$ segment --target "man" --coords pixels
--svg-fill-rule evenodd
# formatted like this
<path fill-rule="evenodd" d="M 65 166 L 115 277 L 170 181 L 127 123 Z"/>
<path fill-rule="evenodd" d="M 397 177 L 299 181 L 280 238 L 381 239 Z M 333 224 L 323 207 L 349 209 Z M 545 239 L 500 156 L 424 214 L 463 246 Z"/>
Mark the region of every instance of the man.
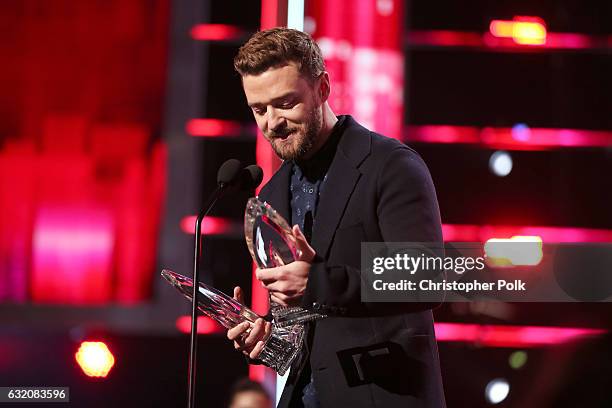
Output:
<path fill-rule="evenodd" d="M 282 305 L 298 305 L 329 316 L 310 325 L 303 356 L 292 365 L 279 405 L 286 407 L 443 407 L 444 399 L 431 311 L 425 305 L 410 303 L 385 305 L 362 303 L 360 296 L 360 242 L 441 242 L 441 225 L 434 187 L 426 166 L 414 151 L 397 141 L 374 133 L 362 127 L 350 116 L 336 116 L 329 107 L 330 83 L 319 48 L 309 35 L 295 30 L 276 28 L 255 34 L 239 51 L 234 61 L 235 69 L 240 73 L 245 94 L 259 128 L 284 163 L 260 192 L 260 198 L 268 202 L 293 225 L 301 254 L 300 259 L 286 266 L 255 271 L 257 278 L 270 292 L 273 300 Z M 257 359 L 271 325 L 260 318 L 255 324 L 243 323 L 228 331 L 228 337 L 240 351 L 252 359 Z M 241 288 L 235 288 L 234 297 L 242 299 Z"/>
<path fill-rule="evenodd" d="M 271 398 L 261 384 L 257 382 L 246 379 L 237 382 L 232 388 L 232 389 L 229 401 L 229 408 L 271 408 L 273 405 Z"/>

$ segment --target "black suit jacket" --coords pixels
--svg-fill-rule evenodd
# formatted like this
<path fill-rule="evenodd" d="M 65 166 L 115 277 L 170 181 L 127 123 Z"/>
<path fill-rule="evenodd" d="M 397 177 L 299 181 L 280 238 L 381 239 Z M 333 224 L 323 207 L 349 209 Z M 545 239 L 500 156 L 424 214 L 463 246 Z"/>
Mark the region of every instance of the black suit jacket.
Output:
<path fill-rule="evenodd" d="M 439 211 L 433 183 L 426 166 L 416 152 L 396 140 L 379 135 L 361 126 L 349 116 L 327 175 L 327 179 L 320 195 L 313 227 L 311 244 L 316 251 L 317 257 L 311 268 L 302 306 L 329 315 L 326 319 L 315 322 L 309 341 L 309 361 L 316 390 L 323 407 L 441 407 L 445 405 L 431 311 L 426 306 L 412 303 L 394 304 L 367 304 L 360 301 L 360 242 L 442 242 Z M 289 187 L 292 163 L 286 161 L 262 190 L 259 197 L 272 205 L 286 219 L 291 219 Z M 299 382 L 304 364 L 293 366 L 278 407 L 300 406 Z"/>

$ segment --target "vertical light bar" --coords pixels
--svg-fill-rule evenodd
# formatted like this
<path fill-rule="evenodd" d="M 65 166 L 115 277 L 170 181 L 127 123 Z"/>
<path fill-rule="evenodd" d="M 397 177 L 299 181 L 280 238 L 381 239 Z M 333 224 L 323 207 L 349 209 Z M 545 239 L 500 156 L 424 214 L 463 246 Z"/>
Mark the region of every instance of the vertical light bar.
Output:
<path fill-rule="evenodd" d="M 288 0 L 262 0 L 261 17 L 261 30 L 287 25 L 288 11 Z M 273 173 L 277 170 L 281 163 L 280 159 L 276 156 L 269 144 L 264 137 L 262 133 L 258 130 L 256 145 L 256 158 L 257 164 L 264 170 L 264 177 L 262 186 L 269 181 Z M 249 365 L 249 376 L 252 380 L 261 381 L 269 392 L 274 392 L 276 389 L 276 373 L 272 370 L 262 365 Z M 263 314 L 267 313 L 268 303 L 268 292 L 258 282 L 254 275 L 255 266 L 253 263 L 252 284 L 252 309 L 258 313 Z M 277 402 L 280 398 L 280 393 L 275 393 L 275 399 Z M 260 188 L 255 192 L 259 193 Z"/>
<path fill-rule="evenodd" d="M 261 25 L 261 30 L 264 30 L 275 27 L 284 27 L 287 23 L 287 16 L 288 0 L 262 0 Z"/>
<path fill-rule="evenodd" d="M 314 21 L 313 35 L 320 47 L 332 82 L 329 100 L 331 107 L 336 113 L 351 114 L 363 125 L 388 137 L 400 138 L 402 129 L 404 74 L 404 55 L 402 42 L 404 2 L 400 0 L 353 0 L 349 8 L 343 0 L 309 0 L 306 4 L 305 14 Z"/>
<path fill-rule="evenodd" d="M 287 28 L 295 29 L 300 31 L 304 31 L 304 0 L 288 0 L 287 15 Z M 283 376 L 276 376 L 275 393 L 275 403 L 278 405 L 289 374 L 288 372 Z"/>
<path fill-rule="evenodd" d="M 280 166 L 281 162 L 272 149 L 259 129 L 257 133 L 256 150 L 256 160 L 258 165 L 263 169 L 264 177 L 260 187 L 255 191 L 258 193 L 263 185 L 269 181 L 272 175 Z M 262 0 L 261 19 L 260 25 L 261 31 L 275 27 L 286 26 L 287 22 L 287 18 L 288 0 Z M 260 285 L 253 285 L 253 303 L 254 311 L 259 312 L 258 307 L 262 307 L 267 308 L 267 292 L 264 298 L 265 304 L 260 303 L 258 300 L 260 294 L 266 292 Z"/>
<path fill-rule="evenodd" d="M 290 28 L 295 29 L 300 31 L 304 31 L 304 0 L 288 0 L 288 4 L 287 27 Z"/>

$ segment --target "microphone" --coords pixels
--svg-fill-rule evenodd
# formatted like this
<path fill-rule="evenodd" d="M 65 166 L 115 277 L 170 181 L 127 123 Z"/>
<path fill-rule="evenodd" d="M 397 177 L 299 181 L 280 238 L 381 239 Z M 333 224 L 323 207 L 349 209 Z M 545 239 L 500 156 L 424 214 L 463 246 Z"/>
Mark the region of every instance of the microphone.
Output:
<path fill-rule="evenodd" d="M 217 180 L 218 188 L 225 188 L 230 185 L 235 184 L 238 179 L 241 175 L 241 171 L 242 165 L 240 161 L 236 159 L 229 159 L 222 164 L 219 169 L 217 175 Z"/>
<path fill-rule="evenodd" d="M 263 178 L 263 171 L 258 165 L 250 165 L 243 168 L 242 163 L 236 159 L 229 159 L 222 164 L 219 169 L 217 175 L 217 187 L 204 206 L 203 209 L 197 217 L 195 225 L 195 245 L 193 279 L 190 344 L 188 388 L 189 395 L 188 404 L 188 408 L 195 408 L 196 383 L 197 331 L 197 296 L 199 288 L 199 267 L 201 251 L 201 230 L 203 219 L 207 215 L 218 200 L 222 196 L 227 192 L 254 189 L 260 184 Z"/>
<path fill-rule="evenodd" d="M 218 186 L 222 189 L 228 189 L 233 192 L 235 191 L 255 189 L 260 184 L 263 179 L 263 171 L 259 165 L 250 165 L 241 169 L 239 168 L 242 166 L 239 160 L 231 159 L 225 162 L 219 169 L 217 177 Z"/>
<path fill-rule="evenodd" d="M 263 171 L 261 167 L 257 165 L 249 165 L 242 170 L 241 177 L 241 181 L 240 190 L 249 190 L 257 188 L 263 179 Z"/>

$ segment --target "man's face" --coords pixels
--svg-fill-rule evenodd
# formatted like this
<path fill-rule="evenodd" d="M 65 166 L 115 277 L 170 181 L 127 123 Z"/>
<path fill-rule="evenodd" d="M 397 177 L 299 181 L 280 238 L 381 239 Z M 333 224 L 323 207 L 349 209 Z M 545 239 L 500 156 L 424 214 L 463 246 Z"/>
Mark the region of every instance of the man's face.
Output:
<path fill-rule="evenodd" d="M 272 405 L 272 401 L 265 395 L 259 392 L 253 391 L 243 391 L 236 394 L 233 398 L 230 404 L 230 408 L 270 408 Z"/>
<path fill-rule="evenodd" d="M 243 86 L 248 104 L 252 110 L 258 126 L 278 156 L 284 160 L 295 160 L 309 157 L 309 153 L 322 128 L 322 103 L 317 91 L 319 84 L 319 79 L 314 80 L 313 85 L 301 75 L 296 63 L 291 62 L 287 65 L 270 69 L 258 75 L 244 75 L 243 80 Z"/>

